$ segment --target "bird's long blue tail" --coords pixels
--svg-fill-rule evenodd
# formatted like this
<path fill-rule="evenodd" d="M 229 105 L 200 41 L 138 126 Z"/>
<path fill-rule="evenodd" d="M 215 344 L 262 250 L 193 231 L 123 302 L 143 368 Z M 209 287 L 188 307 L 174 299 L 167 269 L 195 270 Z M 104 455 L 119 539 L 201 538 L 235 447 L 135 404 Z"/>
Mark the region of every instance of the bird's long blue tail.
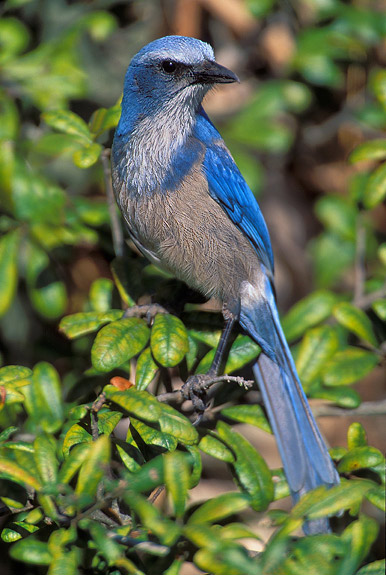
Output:
<path fill-rule="evenodd" d="M 291 353 L 281 327 L 272 290 L 258 304 L 242 312 L 240 322 L 249 333 L 268 353 L 262 353 L 253 368 L 275 436 L 292 497 L 295 503 L 305 493 L 321 485 L 329 487 L 339 483 L 339 478 L 324 441 L 320 433 L 299 380 Z M 309 521 L 304 527 L 305 532 L 309 534 L 329 532 L 329 524 L 327 519 Z"/>

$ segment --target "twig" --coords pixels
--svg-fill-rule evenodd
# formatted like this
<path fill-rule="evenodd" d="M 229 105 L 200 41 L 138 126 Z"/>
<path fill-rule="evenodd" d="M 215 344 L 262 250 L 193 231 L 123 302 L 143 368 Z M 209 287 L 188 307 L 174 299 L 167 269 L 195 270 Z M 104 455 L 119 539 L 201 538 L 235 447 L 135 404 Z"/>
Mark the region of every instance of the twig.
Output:
<path fill-rule="evenodd" d="M 124 252 L 124 238 L 120 220 L 117 212 L 115 199 L 112 187 L 110 161 L 110 149 L 106 148 L 102 153 L 101 156 L 107 200 L 111 226 L 113 244 L 116 257 L 122 257 Z"/>
<path fill-rule="evenodd" d="M 312 407 L 312 411 L 316 417 L 338 416 L 342 417 L 363 416 L 377 416 L 386 414 L 386 399 L 379 401 L 374 401 L 364 402 L 357 408 L 348 410 L 343 408 L 332 406 L 326 406 Z"/>
<path fill-rule="evenodd" d="M 369 293 L 370 294 L 363 295 L 355 301 L 355 305 L 360 308 L 363 309 L 369 308 L 375 300 L 382 299 L 382 298 L 386 297 L 386 281 L 384 285 L 384 286 L 379 289 Z"/>
<path fill-rule="evenodd" d="M 250 387 L 255 383 L 251 380 L 246 380 L 242 377 L 238 376 L 221 375 L 208 378 L 203 377 L 201 381 L 195 383 L 196 388 L 195 391 L 204 391 L 208 389 L 213 385 L 220 382 L 234 382 L 245 387 L 246 389 Z M 180 389 L 179 389 L 172 392 L 161 394 L 156 397 L 161 402 L 169 403 L 170 402 L 179 404 L 184 402 L 187 398 L 185 393 Z M 189 380 L 184 384 L 187 385 Z"/>

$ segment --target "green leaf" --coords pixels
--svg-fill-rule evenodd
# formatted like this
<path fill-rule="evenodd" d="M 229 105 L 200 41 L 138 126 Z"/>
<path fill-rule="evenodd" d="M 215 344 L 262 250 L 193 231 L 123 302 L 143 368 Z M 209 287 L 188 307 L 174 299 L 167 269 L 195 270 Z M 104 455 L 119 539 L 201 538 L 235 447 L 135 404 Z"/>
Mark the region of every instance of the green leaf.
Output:
<path fill-rule="evenodd" d="M 99 278 L 92 283 L 89 294 L 90 304 L 93 310 L 97 312 L 105 313 L 111 310 L 112 300 L 112 295 L 114 287 L 114 283 L 108 278 Z"/>
<path fill-rule="evenodd" d="M 347 442 L 349 450 L 359 447 L 367 446 L 367 439 L 366 432 L 362 425 L 357 422 L 353 422 L 350 426 L 348 430 L 347 437 Z"/>
<path fill-rule="evenodd" d="M 350 241 L 355 241 L 356 229 L 356 223 L 357 213 L 356 209 L 343 198 L 339 196 L 328 195 L 321 198 L 316 205 L 316 213 L 319 219 L 324 225 L 328 229 L 339 236 Z"/>
<path fill-rule="evenodd" d="M 155 362 L 153 358 L 152 353 L 150 348 L 146 348 L 139 356 L 137 361 L 136 370 L 136 388 L 139 390 L 145 390 L 157 374 L 159 367 Z"/>
<path fill-rule="evenodd" d="M 123 551 L 123 547 L 113 540 L 110 536 L 105 526 L 95 521 L 88 520 L 80 526 L 84 529 L 87 528 L 90 533 L 92 538 L 94 541 L 99 553 L 106 559 L 108 565 L 111 566 L 119 559 Z"/>
<path fill-rule="evenodd" d="M 157 314 L 154 321 L 151 333 L 151 347 L 153 355 L 156 361 L 165 367 L 172 367 L 180 363 L 188 351 L 189 347 L 187 331 L 180 319 L 170 314 Z"/>
<path fill-rule="evenodd" d="M 118 391 L 113 385 L 109 385 L 104 388 L 106 399 L 112 401 L 126 411 L 130 415 L 147 422 L 158 422 L 161 415 L 161 405 L 155 397 L 145 391 L 140 391 L 134 388 L 123 391 Z"/>
<path fill-rule="evenodd" d="M 334 354 L 338 347 L 339 343 L 338 337 L 335 328 L 324 325 L 309 330 L 305 335 L 300 345 L 296 361 L 296 365 L 300 379 L 305 387 L 309 386 L 319 375 L 325 366 L 328 359 Z"/>
<path fill-rule="evenodd" d="M 27 538 L 17 542 L 10 548 L 10 555 L 13 559 L 30 564 L 41 565 L 50 565 L 52 560 L 52 556 L 48 548 L 48 543 L 40 541 L 31 536 Z"/>
<path fill-rule="evenodd" d="M 76 313 L 63 318 L 60 323 L 59 328 L 68 338 L 73 339 L 94 332 L 107 323 L 120 319 L 123 314 L 123 310 L 111 310 L 104 312 L 96 312 L 96 311 Z"/>
<path fill-rule="evenodd" d="M 356 575 L 384 575 L 386 567 L 385 559 L 381 559 L 383 560 L 376 561 L 366 565 L 359 570 Z"/>
<path fill-rule="evenodd" d="M 121 419 L 122 415 L 120 412 L 108 410 L 103 410 L 98 412 L 98 417 L 97 415 L 98 423 L 98 428 L 99 434 L 110 435 L 114 430 Z"/>
<path fill-rule="evenodd" d="M 221 410 L 221 414 L 235 421 L 242 423 L 247 423 L 255 426 L 260 428 L 269 433 L 273 433 L 272 432 L 270 425 L 267 419 L 261 406 L 256 404 L 254 405 L 238 405 L 227 407 Z"/>
<path fill-rule="evenodd" d="M 366 499 L 375 506 L 382 511 L 385 512 L 386 508 L 385 494 L 385 490 L 384 486 L 378 485 L 371 490 L 366 494 Z"/>
<path fill-rule="evenodd" d="M 141 421 L 131 417 L 130 419 L 130 423 L 134 428 L 141 438 L 143 442 L 149 445 L 155 445 L 167 449 L 168 451 L 172 451 L 177 448 L 178 440 L 174 436 L 168 433 L 165 433 L 148 425 Z"/>
<path fill-rule="evenodd" d="M 341 569 L 341 573 L 353 573 L 359 566 L 368 554 L 372 545 L 377 537 L 379 529 L 377 522 L 373 519 L 362 514 L 358 521 L 355 521 L 347 527 L 341 536 L 342 541 L 347 542 L 350 552 L 345 555 L 342 562 Z"/>
<path fill-rule="evenodd" d="M 214 573 L 217 575 L 239 575 L 254 574 L 259 575 L 258 566 L 256 559 L 249 556 L 247 551 L 244 547 L 228 542 L 226 547 L 223 545 L 221 549 L 200 548 L 195 554 L 194 561 L 197 566 L 204 571 Z"/>
<path fill-rule="evenodd" d="M 325 290 L 321 290 L 313 293 L 297 303 L 282 320 L 283 329 L 287 339 L 292 341 L 298 338 L 308 329 L 320 323 L 329 317 L 336 302 L 336 296 L 330 292 Z"/>
<path fill-rule="evenodd" d="M 15 433 L 18 429 L 18 428 L 14 426 L 10 426 L 2 431 L 0 434 L 0 444 L 7 442 L 8 440 L 14 432 Z"/>
<path fill-rule="evenodd" d="M 337 352 L 332 359 L 327 362 L 323 370 L 322 375 L 324 384 L 328 386 L 335 386 L 348 385 L 363 378 L 374 369 L 379 360 L 377 355 L 371 352 L 357 348 L 349 347 L 341 351 Z"/>
<path fill-rule="evenodd" d="M 242 335 L 238 335 L 231 348 L 228 357 L 224 371 L 225 373 L 229 374 L 241 368 L 256 358 L 259 354 L 261 350 L 259 346 L 254 342 L 253 342 L 249 336 Z"/>
<path fill-rule="evenodd" d="M 311 390 L 310 396 L 321 399 L 329 400 L 333 402 L 337 405 L 343 408 L 350 409 L 355 409 L 361 404 L 361 400 L 360 396 L 356 390 L 342 386 L 335 386 L 337 387 L 325 388 L 320 388 L 314 392 Z"/>
<path fill-rule="evenodd" d="M 386 163 L 383 163 L 371 174 L 367 182 L 363 198 L 364 205 L 371 210 L 373 208 L 382 202 L 386 196 Z"/>
<path fill-rule="evenodd" d="M 127 481 L 129 485 L 130 490 L 138 493 L 151 492 L 157 487 L 165 483 L 165 462 L 163 456 L 158 456 L 153 459 L 142 466 L 137 472 L 126 474 Z"/>
<path fill-rule="evenodd" d="M 368 446 L 359 446 L 351 449 L 348 453 L 343 456 L 338 465 L 338 471 L 341 473 L 348 473 L 360 469 L 373 467 L 383 462 L 384 458 L 381 452 L 376 448 Z"/>
<path fill-rule="evenodd" d="M 224 423 L 219 420 L 217 428 L 220 438 L 231 448 L 235 455 L 236 459 L 232 465 L 240 485 L 251 498 L 251 506 L 256 510 L 264 510 L 273 499 L 274 489 L 272 478 L 266 462 L 247 440 Z"/>
<path fill-rule="evenodd" d="M 347 302 L 343 302 L 336 305 L 333 310 L 333 314 L 339 323 L 363 340 L 376 347 L 377 345 L 377 340 L 374 334 L 371 321 L 370 320 L 364 311 Z"/>
<path fill-rule="evenodd" d="M 118 321 L 115 321 L 104 327 L 99 331 L 92 347 L 91 353 L 92 363 L 95 369 L 102 372 L 108 372 L 129 360 L 140 352 L 145 346 L 149 339 L 150 331 L 145 321 L 138 318 L 125 318 Z"/>
<path fill-rule="evenodd" d="M 161 431 L 169 434 L 176 438 L 181 443 L 187 445 L 193 445 L 197 444 L 199 439 L 197 431 L 188 418 L 169 405 L 161 403 L 160 406 L 160 415 L 158 419 Z"/>
<path fill-rule="evenodd" d="M 78 424 L 73 424 L 67 432 L 63 441 L 62 450 L 64 456 L 67 457 L 71 449 L 74 445 L 88 443 L 92 443 L 92 436 L 82 427 Z"/>
<path fill-rule="evenodd" d="M 382 105 L 386 111 L 386 73 L 384 69 L 380 69 L 376 74 L 374 80 L 374 92 L 377 98 Z"/>
<path fill-rule="evenodd" d="M 25 406 L 31 418 L 39 428 L 48 433 L 56 433 L 61 427 L 64 415 L 63 408 L 62 392 L 59 377 L 55 368 L 50 364 L 46 362 L 40 362 L 34 367 L 31 385 L 25 387 L 23 392 L 25 395 Z"/>
<path fill-rule="evenodd" d="M 201 440 L 198 446 L 204 453 L 222 461 L 229 463 L 232 463 L 236 460 L 231 450 L 212 432 L 208 432 Z"/>
<path fill-rule="evenodd" d="M 0 21 L 0 33 L 1 39 L 0 43 L 1 51 L 0 63 L 3 64 L 18 54 L 20 54 L 27 47 L 29 39 L 29 33 L 26 27 L 19 19 L 10 17 L 8 18 L 3 17 Z"/>
<path fill-rule="evenodd" d="M 201 479 L 202 472 L 203 468 L 202 460 L 199 448 L 195 445 L 184 445 L 185 449 L 187 450 L 190 455 L 190 461 L 192 468 L 190 472 L 189 481 L 189 489 L 192 489 L 198 485 Z"/>
<path fill-rule="evenodd" d="M 26 367 L 22 366 L 9 365 L 4 367 L 0 368 L 0 385 L 25 386 L 32 374 L 32 370 Z"/>
<path fill-rule="evenodd" d="M 365 160 L 365 161 L 372 160 L 381 160 L 386 158 L 386 141 L 383 139 L 375 139 L 363 143 L 356 147 L 351 153 L 348 160 L 352 163 Z"/>
<path fill-rule="evenodd" d="M 188 525 L 208 523 L 216 523 L 231 515 L 237 514 L 246 509 L 251 505 L 251 500 L 248 495 L 237 492 L 228 492 L 208 500 L 197 508 L 190 517 L 188 521 Z"/>
<path fill-rule="evenodd" d="M 1 455 L 0 456 L 0 474 L 1 476 L 24 486 L 28 486 L 36 490 L 40 490 L 42 486 L 39 480 L 33 475 L 25 469 L 18 464 Z"/>
<path fill-rule="evenodd" d="M 165 518 L 156 507 L 139 494 L 135 494 L 131 491 L 127 491 L 124 495 L 124 499 L 126 502 L 139 517 L 144 526 L 157 536 L 162 544 L 172 546 L 176 541 L 180 534 L 180 527 L 175 523 Z"/>
<path fill-rule="evenodd" d="M 111 129 L 116 127 L 118 123 L 121 113 L 121 108 L 120 103 L 108 109 L 104 108 L 101 108 L 95 111 L 92 116 L 90 122 L 90 129 L 92 133 L 98 136 Z"/>
<path fill-rule="evenodd" d="M 92 443 L 88 457 L 85 462 L 81 466 L 75 491 L 77 495 L 86 495 L 90 497 L 90 499 L 94 497 L 97 491 L 98 486 L 106 473 L 107 467 L 110 461 L 110 442 L 107 436 L 101 435 L 96 441 Z"/>
<path fill-rule="evenodd" d="M 386 299 L 378 299 L 380 300 L 375 300 L 372 304 L 373 309 L 380 319 L 386 321 Z"/>
<path fill-rule="evenodd" d="M 187 454 L 175 450 L 173 453 L 167 453 L 164 457 L 164 479 L 166 488 L 171 498 L 174 514 L 178 517 L 182 517 L 185 511 L 190 480 L 190 467 Z"/>
<path fill-rule="evenodd" d="M 76 474 L 88 456 L 90 449 L 90 445 L 85 443 L 81 443 L 74 446 L 68 454 L 68 455 L 61 467 L 59 472 L 58 479 L 59 483 L 69 483 Z M 90 438 L 91 441 L 91 435 Z"/>
<path fill-rule="evenodd" d="M 56 111 L 47 112 L 42 115 L 43 120 L 51 127 L 58 131 L 74 136 L 81 142 L 92 142 L 92 138 L 88 126 L 81 117 L 68 110 L 58 110 Z"/>
<path fill-rule="evenodd" d="M 16 292 L 18 271 L 17 270 L 17 264 L 20 241 L 20 234 L 19 230 L 15 230 L 3 235 L 0 239 L 0 316 L 4 315 L 9 308 L 12 302 Z"/>
<path fill-rule="evenodd" d="M 103 149 L 101 145 L 97 143 L 91 143 L 86 146 L 82 147 L 81 149 L 77 150 L 73 153 L 73 160 L 75 165 L 80 168 L 85 169 L 89 168 L 97 162 L 100 156 Z"/>
<path fill-rule="evenodd" d="M 57 483 L 58 469 L 58 461 L 56 455 L 56 441 L 52 438 L 44 434 L 37 436 L 34 442 L 34 455 L 37 469 L 44 485 L 51 485 Z"/>
<path fill-rule="evenodd" d="M 341 484 L 328 489 L 324 485 L 305 494 L 292 510 L 291 516 L 295 518 L 304 517 L 310 519 L 316 519 L 327 516 L 331 516 L 336 514 L 343 510 L 349 509 L 353 506 L 357 506 L 374 486 L 374 482 L 366 480 L 354 480 L 346 481 L 342 480 Z"/>

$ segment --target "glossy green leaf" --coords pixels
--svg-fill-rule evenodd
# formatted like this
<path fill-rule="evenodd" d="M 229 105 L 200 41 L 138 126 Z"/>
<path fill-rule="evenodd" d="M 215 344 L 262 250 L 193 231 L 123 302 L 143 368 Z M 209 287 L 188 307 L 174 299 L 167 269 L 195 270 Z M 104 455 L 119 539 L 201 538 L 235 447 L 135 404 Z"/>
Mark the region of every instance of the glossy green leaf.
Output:
<path fill-rule="evenodd" d="M 364 203 L 366 207 L 370 209 L 373 208 L 379 204 L 385 199 L 386 195 L 386 163 L 383 163 L 371 174 L 367 182 L 363 198 Z"/>
<path fill-rule="evenodd" d="M 348 385 L 363 378 L 374 369 L 378 363 L 379 359 L 377 355 L 371 352 L 358 348 L 350 347 L 336 353 L 326 364 L 323 370 L 322 375 L 324 384 L 328 386 L 335 386 Z"/>
<path fill-rule="evenodd" d="M 214 573 L 217 575 L 239 575 L 254 574 L 259 575 L 257 561 L 249 556 L 247 551 L 244 547 L 229 543 L 228 546 L 218 550 L 206 548 L 199 549 L 195 555 L 194 560 L 197 566 L 204 571 Z"/>
<path fill-rule="evenodd" d="M 187 450 L 190 455 L 190 459 L 191 469 L 189 479 L 189 489 L 192 489 L 198 485 L 201 479 L 203 468 L 203 464 L 199 448 L 195 445 L 184 445 L 185 449 Z"/>
<path fill-rule="evenodd" d="M 145 346 L 149 339 L 150 331 L 145 321 L 138 318 L 125 318 L 118 321 L 115 321 L 104 327 L 99 331 L 92 347 L 91 356 L 93 366 L 99 371 L 104 372 L 108 372 L 129 360 L 140 352 Z"/>
<path fill-rule="evenodd" d="M 386 502 L 385 498 L 386 498 L 384 485 L 378 485 L 375 487 L 366 494 L 366 499 L 376 507 L 385 513 L 386 510 Z"/>
<path fill-rule="evenodd" d="M 159 423 L 161 431 L 169 434 L 176 438 L 180 443 L 188 445 L 193 445 L 197 444 L 199 439 L 197 430 L 195 428 L 187 417 L 180 413 L 175 409 L 167 404 L 160 404 L 161 409 L 160 410 Z"/>
<path fill-rule="evenodd" d="M 177 448 L 178 440 L 172 434 L 166 433 L 148 425 L 141 421 L 132 417 L 130 419 L 130 424 L 134 427 L 135 431 L 139 434 L 143 442 L 149 445 L 155 445 L 167 449 L 168 451 L 172 451 Z"/>
<path fill-rule="evenodd" d="M 233 540 L 243 539 L 245 538 L 260 539 L 259 535 L 256 534 L 253 529 L 250 528 L 244 524 L 240 523 L 231 523 L 221 528 L 221 538 L 232 541 Z"/>
<path fill-rule="evenodd" d="M 188 524 L 216 523 L 227 517 L 241 512 L 251 506 L 251 499 L 248 495 L 237 492 L 228 492 L 220 495 L 208 500 L 198 507 L 189 518 Z"/>
<path fill-rule="evenodd" d="M 141 465 L 139 464 L 134 456 L 132 456 L 131 447 L 126 444 L 122 445 L 115 441 L 115 446 L 117 450 L 118 454 L 124 465 L 130 472 L 135 473 L 141 469 Z"/>
<path fill-rule="evenodd" d="M 221 414 L 235 421 L 242 423 L 247 423 L 255 426 L 260 428 L 269 433 L 273 433 L 272 432 L 270 425 L 267 419 L 261 406 L 257 404 L 253 405 L 243 404 L 245 405 L 238 405 L 227 407 L 221 410 Z"/>
<path fill-rule="evenodd" d="M 130 415 L 147 422 L 158 422 L 161 415 L 161 405 L 156 398 L 147 392 L 138 390 L 133 388 L 123 391 L 119 391 L 113 386 L 109 385 L 104 388 L 104 391 L 108 400 L 112 401 L 126 411 Z"/>
<path fill-rule="evenodd" d="M 23 366 L 10 365 L 0 368 L 0 385 L 24 386 L 29 379 L 32 375 L 32 370 L 28 368 Z"/>
<path fill-rule="evenodd" d="M 18 540 L 22 539 L 26 532 L 31 533 L 37 532 L 39 528 L 34 525 L 30 525 L 24 521 L 15 521 L 11 523 L 10 522 L 9 527 L 4 528 L 1 533 L 1 538 L 4 542 L 8 543 L 12 543 Z"/>
<path fill-rule="evenodd" d="M 256 510 L 264 510 L 273 499 L 274 490 L 272 478 L 270 472 L 266 463 L 262 457 L 247 440 L 224 423 L 219 421 L 217 425 L 217 430 L 222 440 L 231 448 L 235 455 L 236 459 L 232 466 L 239 482 L 243 489 L 251 497 L 251 506 Z"/>
<path fill-rule="evenodd" d="M 350 162 L 353 163 L 360 161 L 377 160 L 381 160 L 386 158 L 386 141 L 383 139 L 374 139 L 363 143 L 356 147 L 351 153 L 349 157 Z"/>
<path fill-rule="evenodd" d="M 348 473 L 360 469 L 373 467 L 383 462 L 384 458 L 381 452 L 376 448 L 368 446 L 359 446 L 351 449 L 348 453 L 343 456 L 338 465 L 338 469 L 340 473 Z"/>
<path fill-rule="evenodd" d="M 330 292 L 325 290 L 321 290 L 313 293 L 297 303 L 282 320 L 283 329 L 288 340 L 291 341 L 298 338 L 308 329 L 323 321 L 329 317 L 336 302 L 336 296 Z"/>
<path fill-rule="evenodd" d="M 114 430 L 122 417 L 122 413 L 108 409 L 109 410 L 103 410 L 98 412 L 97 417 L 97 421 L 99 434 L 104 435 L 110 435 Z"/>
<path fill-rule="evenodd" d="M 81 466 L 75 491 L 77 495 L 86 495 L 91 498 L 95 496 L 99 484 L 106 473 L 107 467 L 110 461 L 110 442 L 107 436 L 101 435 L 96 441 L 92 443 L 88 457 L 85 462 Z"/>
<path fill-rule="evenodd" d="M 86 443 L 81 443 L 74 446 L 68 454 L 68 455 L 61 467 L 58 476 L 58 483 L 69 483 L 79 470 L 81 466 L 89 455 L 90 445 Z"/>
<path fill-rule="evenodd" d="M 164 479 L 166 488 L 170 496 L 175 516 L 178 517 L 182 517 L 185 511 L 190 481 L 190 467 L 187 455 L 179 451 L 173 451 L 175 452 L 164 454 Z"/>
<path fill-rule="evenodd" d="M 112 306 L 112 295 L 114 287 L 114 283 L 108 278 L 99 278 L 92 283 L 89 294 L 90 304 L 93 310 L 97 312 L 103 313 L 110 311 Z"/>
<path fill-rule="evenodd" d="M 56 441 L 52 438 L 44 434 L 37 436 L 34 442 L 34 455 L 37 469 L 44 485 L 51 485 L 56 483 L 58 474 L 58 461 L 56 455 Z"/>
<path fill-rule="evenodd" d="M 50 565 L 52 560 L 52 556 L 48 548 L 48 544 L 38 540 L 32 536 L 15 543 L 10 550 L 10 554 L 13 559 L 30 564 L 39 565 Z"/>
<path fill-rule="evenodd" d="M 142 467 L 136 472 L 128 474 L 126 476 L 129 487 L 131 491 L 139 493 L 151 492 L 157 487 L 165 483 L 165 462 L 163 456 L 157 456 L 150 461 L 142 465 Z"/>
<path fill-rule="evenodd" d="M 333 232 L 326 230 L 310 242 L 310 250 L 313 262 L 313 266 L 315 274 L 316 285 L 322 287 L 331 287 L 340 280 L 350 266 L 354 263 L 355 257 L 355 243 L 338 236 Z"/>
<path fill-rule="evenodd" d="M 58 111 L 47 112 L 42 115 L 43 120 L 51 127 L 58 131 L 74 136 L 81 142 L 87 143 L 92 141 L 90 131 L 87 125 L 81 117 L 68 110 L 56 110 Z"/>
<path fill-rule="evenodd" d="M 208 432 L 201 440 L 199 444 L 199 448 L 205 453 L 215 458 L 228 463 L 232 463 L 236 460 L 231 450 L 212 432 Z"/>
<path fill-rule="evenodd" d="M 136 370 L 136 388 L 139 390 L 145 390 L 157 374 L 159 368 L 153 358 L 152 353 L 150 348 L 146 348 L 139 356 L 137 361 Z"/>
<path fill-rule="evenodd" d="M 18 428 L 14 426 L 10 426 L 2 431 L 0 434 L 0 444 L 1 444 L 8 441 L 8 440 L 12 435 L 14 433 L 18 430 Z"/>
<path fill-rule="evenodd" d="M 110 566 L 114 565 L 115 561 L 121 556 L 123 549 L 120 545 L 111 538 L 105 526 L 95 521 L 88 520 L 86 524 L 81 525 L 83 529 L 87 526 L 87 530 L 89 531 L 99 553 L 105 558 L 108 565 Z"/>
<path fill-rule="evenodd" d="M 124 313 L 120 310 L 111 310 L 104 312 L 96 312 L 96 311 L 76 313 L 63 318 L 60 323 L 59 328 L 68 338 L 72 339 L 94 332 L 104 325 L 109 322 L 115 321 L 121 318 Z"/>
<path fill-rule="evenodd" d="M 359 570 L 356 575 L 384 575 L 386 568 L 386 563 L 384 559 L 381 560 L 377 561 L 376 561 L 366 565 Z"/>
<path fill-rule="evenodd" d="M 20 242 L 20 234 L 19 230 L 15 230 L 3 235 L 0 239 L 0 317 L 9 309 L 15 295 L 16 290 L 18 273 L 17 268 L 18 253 Z"/>
<path fill-rule="evenodd" d="M 0 61 L 2 65 L 8 60 L 23 51 L 27 47 L 29 39 L 29 33 L 27 28 L 19 19 L 11 17 L 2 17 L 0 24 L 1 46 L 1 56 Z"/>
<path fill-rule="evenodd" d="M 300 379 L 304 386 L 310 385 L 319 375 L 325 367 L 326 362 L 331 358 L 338 348 L 339 344 L 338 338 L 335 328 L 324 325 L 309 330 L 305 335 L 300 345 L 297 357 L 296 365 Z"/>
<path fill-rule="evenodd" d="M 353 422 L 350 426 L 347 433 L 347 439 L 348 449 L 351 450 L 355 448 L 360 447 L 367 446 L 367 437 L 366 432 L 362 425 L 357 422 Z"/>
<path fill-rule="evenodd" d="M 73 153 L 73 160 L 75 165 L 80 168 L 85 169 L 90 167 L 96 163 L 99 159 L 101 153 L 103 149 L 101 145 L 97 143 L 91 143 L 77 150 Z"/>
<path fill-rule="evenodd" d="M 63 408 L 62 392 L 59 377 L 55 368 L 50 364 L 46 362 L 40 362 L 34 367 L 32 378 L 31 385 L 25 387 L 23 391 L 26 399 L 25 406 L 31 418 L 41 429 L 47 433 L 56 433 L 60 428 L 64 417 Z"/>
<path fill-rule="evenodd" d="M 377 98 L 382 105 L 386 111 L 386 73 L 384 69 L 380 69 L 376 74 L 374 80 L 374 92 Z"/>
<path fill-rule="evenodd" d="M 202 522 L 197 523 L 193 522 L 189 522 L 184 528 L 184 534 L 197 548 L 203 547 L 217 549 L 223 545 L 219 537 L 219 536 L 213 528 L 213 527 L 206 524 Z"/>
<path fill-rule="evenodd" d="M 154 358 L 157 362 L 166 367 L 172 367 L 180 363 L 188 351 L 189 347 L 187 332 L 185 327 L 179 318 L 169 314 L 157 314 L 154 320 L 151 333 L 151 347 Z"/>
<path fill-rule="evenodd" d="M 370 320 L 364 311 L 347 302 L 343 302 L 336 305 L 333 310 L 333 314 L 339 323 L 363 340 L 374 346 L 377 346 L 377 340 L 373 331 L 372 324 Z"/>

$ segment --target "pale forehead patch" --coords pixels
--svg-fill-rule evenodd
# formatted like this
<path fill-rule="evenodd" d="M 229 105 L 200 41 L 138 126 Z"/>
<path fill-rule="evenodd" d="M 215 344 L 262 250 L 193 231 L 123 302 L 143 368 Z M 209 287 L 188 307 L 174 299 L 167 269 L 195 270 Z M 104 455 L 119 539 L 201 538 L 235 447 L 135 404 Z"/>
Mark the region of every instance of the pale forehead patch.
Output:
<path fill-rule="evenodd" d="M 195 38 L 179 36 L 167 36 L 154 41 L 142 48 L 132 60 L 130 65 L 136 65 L 156 60 L 169 59 L 188 64 L 196 64 L 206 60 L 215 60 L 213 49 L 210 45 Z"/>

